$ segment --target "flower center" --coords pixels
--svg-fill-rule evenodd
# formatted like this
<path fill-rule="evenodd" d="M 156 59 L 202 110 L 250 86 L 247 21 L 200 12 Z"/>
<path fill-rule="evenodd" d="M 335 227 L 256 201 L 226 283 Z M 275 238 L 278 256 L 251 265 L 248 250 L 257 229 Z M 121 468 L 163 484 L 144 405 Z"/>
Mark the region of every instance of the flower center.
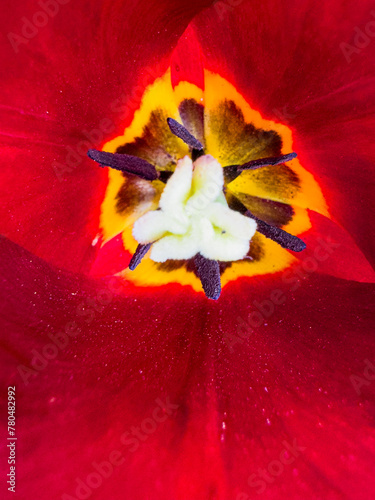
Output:
<path fill-rule="evenodd" d="M 190 147 L 193 160 L 188 156 L 178 160 L 174 172 L 157 172 L 154 166 L 139 158 L 125 154 L 114 154 L 92 150 L 88 152 L 89 157 L 102 164 L 149 181 L 160 179 L 167 184 L 161 194 L 158 209 L 154 211 L 149 211 L 135 221 L 132 233 L 139 245 L 128 267 L 134 271 L 151 248 L 150 257 L 154 262 L 161 263 L 172 260 L 194 260 L 195 268 L 207 297 L 217 301 L 221 292 L 220 263 L 233 262 L 246 258 L 248 254 L 251 240 L 257 230 L 286 248 L 299 252 L 305 248 L 303 241 L 296 237 L 259 219 L 248 210 L 241 214 L 241 203 L 237 201 L 237 210 L 230 209 L 224 193 L 224 180 L 234 181 L 244 170 L 255 170 L 265 166 L 281 164 L 296 157 L 296 153 L 250 161 L 242 165 L 234 165 L 223 168 L 214 157 L 203 153 L 203 145 L 182 125 L 169 117 L 167 121 L 172 133 L 183 141 Z"/>
<path fill-rule="evenodd" d="M 93 273 L 101 276 L 120 272 L 123 278 L 140 286 L 158 286 L 175 283 L 192 286 L 197 292 L 203 290 L 208 298 L 218 299 L 222 286 L 239 278 L 278 272 L 297 262 L 296 254 L 306 247 L 298 236 L 311 228 L 307 208 L 326 214 L 326 205 L 319 186 L 310 173 L 303 168 L 292 149 L 292 134 L 288 126 L 265 119 L 247 103 L 231 84 L 218 75 L 205 71 L 205 90 L 184 81 L 173 87 L 169 70 L 148 88 L 130 126 L 119 136 L 105 144 L 102 151 L 90 150 L 88 155 L 101 166 L 109 166 L 107 189 L 100 210 L 100 235 L 102 243 L 93 267 Z"/>
<path fill-rule="evenodd" d="M 156 262 L 164 262 L 170 259 L 180 260 L 193 258 L 199 254 L 207 259 L 228 262 L 240 260 L 248 253 L 251 239 L 255 233 L 257 225 L 255 221 L 229 208 L 223 192 L 224 182 L 223 168 L 211 155 L 205 155 L 200 157 L 193 163 L 188 156 L 178 161 L 175 171 L 168 181 L 161 196 L 158 210 L 149 212 L 136 221 L 133 228 L 133 235 L 137 242 L 143 245 L 152 244 L 150 258 Z"/>

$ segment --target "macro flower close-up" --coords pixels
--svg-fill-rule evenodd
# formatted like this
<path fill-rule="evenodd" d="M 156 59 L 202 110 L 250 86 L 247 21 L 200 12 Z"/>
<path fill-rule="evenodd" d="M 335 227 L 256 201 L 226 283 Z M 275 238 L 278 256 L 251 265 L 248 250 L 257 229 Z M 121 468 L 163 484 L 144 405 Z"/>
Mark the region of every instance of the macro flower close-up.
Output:
<path fill-rule="evenodd" d="M 2 21 L 1 136 L 2 161 L 0 263 L 2 339 L 2 487 L 4 498 L 27 500 L 243 500 L 258 498 L 278 500 L 372 500 L 375 495 L 375 306 L 374 192 L 375 184 L 375 10 L 371 2 L 288 0 L 155 1 L 151 0 L 45 0 L 5 1 Z"/>

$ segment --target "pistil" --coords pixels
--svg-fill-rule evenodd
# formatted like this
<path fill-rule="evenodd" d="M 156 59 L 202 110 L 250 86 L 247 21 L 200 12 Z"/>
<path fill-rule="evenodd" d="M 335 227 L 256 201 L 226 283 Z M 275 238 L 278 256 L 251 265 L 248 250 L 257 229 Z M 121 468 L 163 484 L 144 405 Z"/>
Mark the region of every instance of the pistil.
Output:
<path fill-rule="evenodd" d="M 195 257 L 198 253 L 207 259 L 231 262 L 244 258 L 249 250 L 250 241 L 256 231 L 256 223 L 238 212 L 231 210 L 228 206 L 223 193 L 223 170 L 221 166 L 213 157 L 206 155 L 198 159 L 194 164 L 190 158 L 186 157 L 178 162 L 175 172 L 167 183 L 160 200 L 159 210 L 149 212 L 136 221 L 133 228 L 133 236 L 142 245 L 153 243 L 150 255 L 151 259 L 157 262 L 164 262 L 168 260 L 187 260 Z"/>
<path fill-rule="evenodd" d="M 179 160 L 174 172 L 167 170 L 158 171 L 155 166 L 141 158 L 125 154 L 111 153 L 90 149 L 87 155 L 101 166 L 108 166 L 127 174 L 134 175 L 151 182 L 157 180 L 166 184 L 161 196 L 158 210 L 148 212 L 137 220 L 133 227 L 133 235 L 139 244 L 129 264 L 129 270 L 135 270 L 149 251 L 150 258 L 156 262 L 164 262 L 168 260 L 192 260 L 206 296 L 210 299 L 217 300 L 221 293 L 220 262 L 231 262 L 246 259 L 252 237 L 256 231 L 278 243 L 282 247 L 295 252 L 303 251 L 307 247 L 302 240 L 278 227 L 271 225 L 260 219 L 244 207 L 240 201 L 235 199 L 230 202 L 231 209 L 225 197 L 224 181 L 229 184 L 244 171 L 279 165 L 296 158 L 297 154 L 293 152 L 285 155 L 258 159 L 239 165 L 221 166 L 211 155 L 205 155 L 203 144 L 197 139 L 181 124 L 172 118 L 168 118 L 168 125 L 172 133 L 185 142 L 191 149 L 192 160 L 188 157 Z"/>

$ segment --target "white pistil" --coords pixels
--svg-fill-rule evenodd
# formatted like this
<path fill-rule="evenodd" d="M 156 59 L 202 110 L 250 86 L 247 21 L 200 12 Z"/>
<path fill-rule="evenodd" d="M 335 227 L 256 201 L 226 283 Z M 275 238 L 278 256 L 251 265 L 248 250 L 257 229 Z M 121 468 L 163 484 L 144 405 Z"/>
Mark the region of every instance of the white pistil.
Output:
<path fill-rule="evenodd" d="M 169 259 L 178 260 L 183 260 L 192 258 L 199 253 L 207 259 L 223 261 L 235 261 L 244 258 L 249 251 L 250 241 L 254 234 L 257 226 L 255 221 L 229 208 L 223 193 L 224 179 L 222 166 L 211 156 L 206 155 L 199 158 L 194 164 L 188 156 L 178 161 L 175 171 L 167 183 L 162 194 L 158 210 L 149 212 L 136 221 L 133 228 L 133 236 L 139 244 L 154 243 L 151 248 L 150 258 L 157 262 L 164 262 Z"/>

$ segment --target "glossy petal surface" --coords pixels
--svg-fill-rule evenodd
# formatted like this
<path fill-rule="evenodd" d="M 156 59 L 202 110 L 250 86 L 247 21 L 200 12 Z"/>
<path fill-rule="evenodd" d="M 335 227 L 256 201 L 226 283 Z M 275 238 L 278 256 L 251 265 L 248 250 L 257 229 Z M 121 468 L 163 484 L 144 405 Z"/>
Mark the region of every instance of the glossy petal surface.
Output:
<path fill-rule="evenodd" d="M 283 453 L 289 462 L 278 476 L 272 474 L 264 494 L 265 498 L 357 498 L 356 493 L 373 492 L 374 434 L 372 422 L 375 371 L 366 364 L 375 347 L 370 331 L 375 326 L 370 304 L 373 286 L 309 274 L 300 280 L 297 270 L 278 279 L 229 285 L 224 291 L 220 302 L 213 304 L 186 288 L 171 286 L 157 294 L 126 288 L 108 302 L 108 284 L 90 281 L 55 270 L 19 248 L 2 242 L 2 311 L 9 319 L 6 325 L 11 337 L 6 349 L 7 385 L 17 384 L 19 456 L 18 479 L 19 495 L 37 496 L 41 499 L 60 498 L 63 493 L 75 496 L 78 477 L 85 481 L 116 449 L 123 460 L 94 492 L 98 498 L 182 499 L 237 498 L 240 493 L 252 497 L 261 486 L 248 483 L 248 478 L 263 468 L 277 471 L 277 465 L 271 465 L 289 445 L 295 448 L 295 457 L 287 451 Z M 56 334 L 74 321 L 79 331 L 58 354 L 34 375 L 26 373 L 26 386 L 20 382 L 19 365 L 30 366 L 35 350 L 40 353 Z M 171 414 L 162 422 L 156 422 L 153 411 L 161 404 Z M 131 436 L 133 426 L 140 428 L 142 439 Z M 247 303 L 237 301 L 244 292 L 248 298 Z M 273 297 L 273 312 L 268 303 Z M 51 300 L 59 309 L 51 309 Z"/>
<path fill-rule="evenodd" d="M 271 500 L 373 500 L 375 493 L 375 407 L 374 272 L 368 261 L 374 258 L 374 140 L 374 64 L 373 35 L 348 61 L 340 44 L 353 44 L 358 30 L 364 31 L 373 18 L 371 2 L 313 1 L 218 1 L 185 29 L 192 17 L 212 2 L 80 1 L 60 5 L 60 12 L 15 52 L 4 36 L 0 107 L 4 179 L 0 200 L 4 216 L 0 228 L 14 242 L 0 238 L 0 307 L 2 339 L 2 387 L 17 386 L 17 494 L 21 500 L 69 500 L 87 497 L 108 500 L 246 500 L 261 497 Z M 176 285 L 140 287 L 118 278 L 98 278 L 122 272 L 132 257 L 117 234 L 160 200 L 161 187 L 123 176 L 121 196 L 112 193 L 121 216 L 99 252 L 99 210 L 107 184 L 105 172 L 86 159 L 86 150 L 119 135 L 131 123 L 146 86 L 172 66 L 172 88 L 187 80 L 175 101 L 165 99 L 186 126 L 206 146 L 205 128 L 210 125 L 199 101 L 205 90 L 203 62 L 211 74 L 223 75 L 267 119 L 286 124 L 292 131 L 298 158 L 321 186 L 334 221 L 322 217 L 313 196 L 295 203 L 280 198 L 259 171 L 254 173 L 271 195 L 265 200 L 249 190 L 236 190 L 246 208 L 278 227 L 288 226 L 300 210 L 308 210 L 311 227 L 302 235 L 308 246 L 284 272 L 240 279 L 226 285 L 218 302 L 213 303 L 188 286 Z M 3 33 L 21 33 L 23 22 L 42 8 L 32 2 L 4 2 Z M 154 112 L 151 130 L 137 144 L 147 156 L 163 114 Z M 157 156 L 169 169 L 180 146 L 173 142 Z M 189 265 L 178 260 L 163 267 L 167 274 Z M 260 235 L 253 239 L 254 256 L 261 254 L 263 241 Z M 219 153 L 240 162 L 227 140 L 228 150 Z M 181 50 L 170 56 L 182 33 Z M 212 94 L 210 110 L 215 110 L 217 94 Z M 189 95 L 190 84 L 200 90 Z"/>

